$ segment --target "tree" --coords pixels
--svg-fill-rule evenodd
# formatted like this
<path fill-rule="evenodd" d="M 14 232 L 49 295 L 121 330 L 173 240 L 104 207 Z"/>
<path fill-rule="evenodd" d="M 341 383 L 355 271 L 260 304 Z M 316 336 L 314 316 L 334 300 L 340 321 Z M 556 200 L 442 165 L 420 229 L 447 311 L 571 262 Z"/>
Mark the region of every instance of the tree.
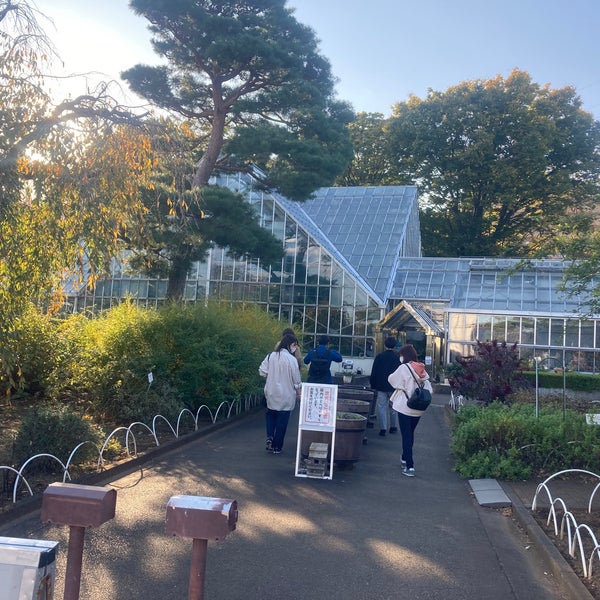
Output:
<path fill-rule="evenodd" d="M 336 185 L 343 186 L 372 186 L 414 184 L 409 180 L 402 181 L 389 156 L 385 133 L 388 120 L 380 113 L 368 113 L 362 112 L 357 114 L 355 119 L 348 127 L 354 150 L 354 158 L 342 175 L 336 180 Z"/>
<path fill-rule="evenodd" d="M 158 107 L 182 118 L 192 131 L 187 140 L 191 176 L 182 179 L 170 217 L 178 217 L 177 226 L 162 227 L 158 241 L 162 244 L 160 259 L 155 251 L 152 265 L 168 266 L 168 298 L 179 299 L 183 294 L 186 274 L 193 261 L 203 257 L 210 246 L 217 241 L 234 255 L 252 255 L 266 262 L 282 257 L 280 251 L 275 252 L 274 241 L 260 232 L 256 220 L 233 194 L 211 189 L 207 184 L 216 169 L 240 170 L 254 163 L 268 175 L 260 183 L 277 189 L 292 199 L 305 199 L 318 187 L 330 184 L 350 160 L 352 150 L 345 127 L 352 115 L 348 107 L 333 98 L 334 83 L 328 61 L 318 54 L 316 40 L 313 31 L 297 22 L 283 0 L 262 0 L 239 2 L 131 0 L 130 5 L 136 13 L 149 19 L 154 50 L 167 61 L 159 66 L 136 65 L 122 74 L 132 89 Z M 219 208 L 217 198 L 227 210 Z"/>
<path fill-rule="evenodd" d="M 566 268 L 563 282 L 560 287 L 563 292 L 569 296 L 578 295 L 583 299 L 582 307 L 589 315 L 596 315 L 600 313 L 600 232 L 592 227 L 589 229 L 574 229 L 570 234 L 566 232 L 557 238 L 555 245 L 566 262 Z"/>
<path fill-rule="evenodd" d="M 94 92 L 54 105 L 44 87 L 43 69 L 53 52 L 51 44 L 36 20 L 37 13 L 26 1 L 0 0 L 0 182 L 0 378 L 16 386 L 21 376 L 18 333 L 15 325 L 31 303 L 46 309 L 57 309 L 64 277 L 81 267 L 93 273 L 99 271 L 116 251 L 116 233 L 125 223 L 125 213 L 136 206 L 137 187 L 132 182 L 142 180 L 148 168 L 147 149 L 143 136 L 134 130 L 124 131 L 122 124 L 137 121 L 107 94 L 107 87 L 102 85 Z"/>
<path fill-rule="evenodd" d="M 168 62 L 159 66 L 137 65 L 121 74 L 133 90 L 160 108 L 180 115 L 194 123 L 200 136 L 198 150 L 199 158 L 193 181 L 194 187 L 205 187 L 216 168 L 238 168 L 252 162 L 269 174 L 264 184 L 275 187 L 291 199 L 305 199 L 318 187 L 330 184 L 352 158 L 352 150 L 345 127 L 352 117 L 351 109 L 334 99 L 334 81 L 328 61 L 318 53 L 317 42 L 313 30 L 295 21 L 292 10 L 285 7 L 285 0 L 247 0 L 243 2 L 227 2 L 176 0 L 167 3 L 162 0 L 131 0 L 130 5 L 135 12 L 149 20 L 153 49 Z"/>
<path fill-rule="evenodd" d="M 144 208 L 121 234 L 120 240 L 128 251 L 128 263 L 134 270 L 150 276 L 168 278 L 167 299 L 178 301 L 183 296 L 187 275 L 194 262 L 204 260 L 209 249 L 217 245 L 225 248 L 230 256 L 260 259 L 266 265 L 280 261 L 283 256 L 282 243 L 261 226 L 253 209 L 242 196 L 219 186 L 193 187 L 194 157 L 193 149 L 198 141 L 188 124 L 162 118 L 148 126 L 152 148 L 153 171 L 151 178 L 140 189 L 141 202 Z"/>
<path fill-rule="evenodd" d="M 424 101 L 415 97 L 395 105 L 387 130 L 390 156 L 401 178 L 409 178 L 419 185 L 424 203 L 421 218 L 424 254 L 434 256 L 532 256 L 548 246 L 562 230 L 570 230 L 574 219 L 597 205 L 599 197 L 600 148 L 600 125 L 581 109 L 581 102 L 571 86 L 555 90 L 534 84 L 527 73 L 515 69 L 509 77 L 464 82 L 443 92 L 430 91 Z"/>

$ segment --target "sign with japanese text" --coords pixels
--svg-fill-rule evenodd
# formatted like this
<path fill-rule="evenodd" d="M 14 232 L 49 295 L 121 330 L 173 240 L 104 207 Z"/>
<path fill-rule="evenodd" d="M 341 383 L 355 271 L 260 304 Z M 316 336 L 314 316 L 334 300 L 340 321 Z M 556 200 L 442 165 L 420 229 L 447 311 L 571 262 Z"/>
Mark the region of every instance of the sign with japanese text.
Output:
<path fill-rule="evenodd" d="M 300 427 L 305 428 L 318 427 L 319 429 L 326 428 L 330 430 L 335 427 L 337 396 L 337 385 L 309 384 L 304 384 L 302 390 L 300 420 Z"/>
<path fill-rule="evenodd" d="M 329 384 L 303 383 L 301 392 L 299 422 L 295 473 L 296 477 L 308 477 L 326 479 L 333 479 L 333 462 L 332 458 L 334 454 L 338 386 Z"/>

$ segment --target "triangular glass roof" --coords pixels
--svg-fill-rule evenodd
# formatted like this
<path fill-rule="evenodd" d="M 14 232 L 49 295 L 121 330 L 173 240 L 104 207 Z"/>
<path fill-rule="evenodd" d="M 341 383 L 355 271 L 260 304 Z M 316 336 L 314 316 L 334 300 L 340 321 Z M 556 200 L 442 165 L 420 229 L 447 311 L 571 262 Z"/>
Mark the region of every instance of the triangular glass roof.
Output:
<path fill-rule="evenodd" d="M 416 186 L 372 186 L 368 187 L 343 187 L 321 188 L 314 193 L 312 198 L 302 202 L 292 201 L 272 190 L 269 195 L 301 226 L 311 235 L 353 276 L 375 297 L 380 305 L 385 305 L 391 291 L 400 259 L 406 256 L 419 257 L 421 252 L 421 243 Z M 235 188 L 252 196 L 250 177 L 239 173 L 236 178 Z M 231 186 L 232 176 L 227 174 L 217 180 L 222 185 Z"/>
<path fill-rule="evenodd" d="M 420 256 L 420 236 L 416 186 L 383 186 L 379 187 L 345 187 L 323 188 L 317 191 L 311 199 L 301 203 L 291 203 L 304 212 L 320 231 L 319 238 L 328 240 L 358 273 L 379 298 L 385 300 L 390 293 L 399 259 L 405 256 Z"/>

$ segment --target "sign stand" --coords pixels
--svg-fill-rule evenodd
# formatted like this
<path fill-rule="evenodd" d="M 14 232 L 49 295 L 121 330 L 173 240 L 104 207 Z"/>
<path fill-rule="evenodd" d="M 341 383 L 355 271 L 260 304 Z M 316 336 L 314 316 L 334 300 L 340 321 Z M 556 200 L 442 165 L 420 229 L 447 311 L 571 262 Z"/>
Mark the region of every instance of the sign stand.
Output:
<path fill-rule="evenodd" d="M 295 477 L 305 477 L 327 479 L 333 479 L 333 461 L 335 442 L 335 431 L 337 407 L 337 399 L 338 385 L 326 384 L 303 383 L 301 394 L 298 436 L 295 472 Z M 303 433 L 308 431 L 324 433 L 323 439 L 330 439 L 330 443 L 311 442 L 308 458 L 302 458 L 302 445 Z M 330 459 L 327 465 L 327 455 Z"/>

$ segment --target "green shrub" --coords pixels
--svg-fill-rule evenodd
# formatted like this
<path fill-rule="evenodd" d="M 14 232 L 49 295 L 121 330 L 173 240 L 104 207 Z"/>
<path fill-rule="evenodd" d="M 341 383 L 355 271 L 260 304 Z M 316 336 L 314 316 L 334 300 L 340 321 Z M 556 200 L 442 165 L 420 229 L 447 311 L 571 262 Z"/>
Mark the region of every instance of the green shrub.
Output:
<path fill-rule="evenodd" d="M 65 464 L 72 452 L 81 442 L 92 442 L 84 444 L 75 454 L 71 464 L 79 464 L 98 458 L 100 449 L 105 439 L 105 432 L 87 417 L 67 406 L 51 405 L 36 407 L 23 419 L 19 427 L 15 442 L 15 456 L 16 464 L 21 465 L 29 458 L 37 454 L 47 453 L 55 456 Z M 60 470 L 60 465 L 52 459 L 40 459 L 31 463 L 27 471 L 39 471 L 56 472 Z"/>
<path fill-rule="evenodd" d="M 47 379 L 52 371 L 54 357 L 57 351 L 57 340 L 55 336 L 56 322 L 49 316 L 31 305 L 12 325 L 11 331 L 0 343 L 1 350 L 0 355 L 0 395 L 12 395 L 15 390 L 31 394 L 43 390 L 47 384 Z M 7 361 L 2 361 L 2 355 L 5 351 L 10 357 L 10 369 Z"/>
<path fill-rule="evenodd" d="M 564 374 L 551 371 L 540 371 L 538 373 L 538 383 L 540 388 L 547 388 L 562 389 L 564 384 L 568 390 L 590 392 L 596 392 L 600 391 L 600 374 L 591 374 L 572 372 L 567 372 Z M 535 385 L 535 371 L 523 373 L 524 377 L 529 381 L 531 385 Z"/>
<path fill-rule="evenodd" d="M 74 315 L 61 324 L 57 337 L 61 343 L 49 389 L 54 398 L 70 398 L 87 402 L 88 410 L 99 418 L 126 425 L 135 420 L 148 423 L 156 413 L 172 419 L 186 406 L 194 411 L 204 403 L 213 408 L 225 400 L 234 400 L 245 394 L 257 393 L 263 383 L 257 372 L 259 364 L 281 334 L 281 326 L 270 314 L 255 308 L 234 308 L 213 304 L 167 305 L 157 309 L 140 308 L 131 302 L 126 302 L 93 318 Z M 150 371 L 154 380 L 150 383 L 148 377 Z"/>
<path fill-rule="evenodd" d="M 597 471 L 600 467 L 600 427 L 586 424 L 584 414 L 571 410 L 564 411 L 542 408 L 537 419 L 534 406 L 523 404 L 506 405 L 499 403 L 493 403 L 487 406 L 466 406 L 456 415 L 452 435 L 451 448 L 456 460 L 456 471 L 462 476 L 468 478 L 492 477 L 510 480 L 526 479 L 568 468 L 579 468 Z"/>

